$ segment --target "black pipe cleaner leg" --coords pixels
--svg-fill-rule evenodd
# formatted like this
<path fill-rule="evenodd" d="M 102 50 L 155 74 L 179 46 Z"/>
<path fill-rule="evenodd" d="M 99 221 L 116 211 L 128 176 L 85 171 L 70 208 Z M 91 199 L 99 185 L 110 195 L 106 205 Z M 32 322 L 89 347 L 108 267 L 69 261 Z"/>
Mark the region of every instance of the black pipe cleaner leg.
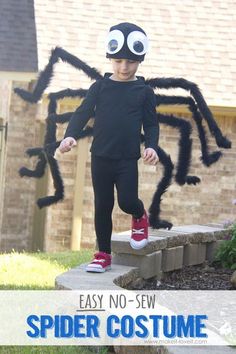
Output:
<path fill-rule="evenodd" d="M 59 147 L 60 143 L 60 141 L 55 141 L 45 145 L 44 150 L 44 152 L 47 158 L 49 165 L 53 181 L 54 189 L 55 187 L 55 192 L 54 196 L 48 196 L 38 199 L 37 203 L 40 209 L 41 208 L 42 208 L 56 203 L 64 198 L 64 186 L 60 171 L 57 160 L 54 157 L 55 150 Z M 78 139 L 81 139 L 92 135 L 93 133 L 93 128 L 89 127 L 88 127 L 83 130 L 82 131 L 78 137 Z M 54 131 L 54 127 L 53 125 L 51 133 L 53 134 L 48 133 L 49 137 L 53 135 Z M 52 118 L 48 121 L 52 122 Z M 53 123 L 55 122 L 54 120 Z"/>
<path fill-rule="evenodd" d="M 47 161 L 43 152 L 43 148 L 31 148 L 26 151 L 29 157 L 36 156 L 38 156 L 38 161 L 34 170 L 31 170 L 25 167 L 20 168 L 19 173 L 21 177 L 25 176 L 30 177 L 40 178 L 44 175 L 47 162 Z M 44 140 L 44 145 L 48 143 L 56 140 L 56 125 L 53 119 L 52 120 L 49 115 L 46 121 L 46 134 Z M 49 114 L 55 112 L 56 110 L 57 105 L 55 99 L 50 99 L 49 102 L 48 110 Z"/>
<path fill-rule="evenodd" d="M 21 177 L 24 176 L 31 177 L 40 178 L 44 175 L 47 162 L 47 160 L 46 160 L 43 152 L 43 148 L 31 148 L 33 149 L 29 149 L 25 152 L 31 157 L 32 156 L 38 156 L 38 161 L 36 165 L 35 170 L 31 170 L 25 167 L 20 168 L 19 173 Z M 55 140 L 56 140 L 56 125 L 52 119 L 48 118 L 47 117 L 46 123 L 47 121 L 47 126 L 46 135 L 44 139 L 44 145 L 48 142 Z M 53 99 L 49 101 L 49 106 L 48 108 L 49 112 L 55 112 L 56 108 L 56 103 Z"/>
<path fill-rule="evenodd" d="M 179 153 L 178 157 L 177 170 L 175 178 L 177 183 L 180 185 L 184 185 L 185 183 L 190 184 L 195 184 L 200 182 L 200 178 L 196 176 L 192 176 L 188 175 L 191 159 L 191 153 L 192 141 L 190 138 L 191 130 L 192 132 L 191 124 L 183 119 L 179 118 L 175 116 L 171 115 L 158 114 L 159 122 L 172 127 L 179 129 L 180 133 L 179 148 Z"/>
<path fill-rule="evenodd" d="M 46 206 L 48 206 L 56 203 L 64 198 L 64 187 L 60 172 L 57 161 L 56 160 L 52 155 L 48 154 L 46 155 L 47 159 L 50 169 L 53 180 L 54 188 L 55 188 L 55 192 L 53 196 L 49 196 L 41 198 L 38 199 L 37 203 L 40 209 Z"/>
<path fill-rule="evenodd" d="M 51 51 L 51 55 L 49 61 L 44 70 L 40 72 L 39 76 L 34 89 L 32 93 L 25 90 L 19 88 L 15 88 L 14 92 L 18 95 L 24 100 L 28 102 L 34 103 L 38 102 L 41 98 L 43 93 L 49 85 L 51 80 L 53 76 L 53 72 L 54 66 L 60 59 L 65 62 L 75 67 L 76 69 L 81 70 L 89 77 L 94 80 L 97 80 L 103 77 L 102 76 L 97 69 L 91 67 L 81 60 L 60 47 L 57 47 Z"/>
<path fill-rule="evenodd" d="M 189 108 L 193 115 L 193 118 L 196 124 L 200 141 L 202 154 L 201 159 L 204 165 L 208 167 L 219 160 L 222 156 L 222 152 L 220 151 L 214 151 L 210 153 L 209 152 L 207 136 L 204 128 L 202 122 L 202 117 L 200 112 L 199 112 L 195 103 L 190 97 L 189 99 L 190 103 L 189 104 Z"/>
<path fill-rule="evenodd" d="M 151 87 L 156 88 L 170 89 L 173 88 L 181 88 L 185 90 L 190 92 L 197 104 L 198 108 L 201 113 L 203 117 L 207 122 L 210 131 L 215 138 L 216 142 L 219 147 L 226 148 L 231 148 L 231 141 L 227 137 L 223 136 L 221 131 L 217 124 L 198 87 L 195 83 L 189 81 L 182 78 L 155 78 L 146 80 L 146 83 L 150 85 Z"/>
<path fill-rule="evenodd" d="M 160 218 L 160 214 L 161 210 L 160 209 L 161 199 L 162 195 L 166 192 L 167 188 L 170 186 L 172 178 L 172 174 L 173 170 L 174 167 L 172 162 L 170 156 L 165 153 L 164 150 L 159 147 L 157 148 L 157 152 L 159 159 L 160 162 L 163 166 L 164 170 L 163 177 L 159 183 L 153 197 L 152 202 L 149 208 L 149 222 L 151 227 L 155 229 L 165 228 L 170 229 L 171 229 L 172 225 L 173 224 L 165 220 L 161 220 Z"/>
<path fill-rule="evenodd" d="M 21 167 L 18 172 L 21 177 L 25 177 L 23 176 L 38 178 L 42 177 L 44 175 L 46 166 L 46 160 L 41 147 L 41 152 L 37 154 L 39 157 L 37 164 L 34 170 L 29 169 L 25 167 Z M 33 155 L 36 156 L 36 154 Z"/>
<path fill-rule="evenodd" d="M 67 97 L 72 98 L 78 97 L 80 98 L 84 98 L 86 95 L 88 91 L 87 89 L 69 89 L 68 87 L 68 89 L 57 91 L 59 92 L 53 92 L 48 95 L 49 100 L 50 99 L 59 100 L 63 99 Z"/>
<path fill-rule="evenodd" d="M 69 121 L 73 113 L 74 112 L 68 112 L 60 115 L 56 114 L 57 104 L 57 100 L 67 97 L 78 97 L 82 98 L 86 96 L 88 90 L 80 89 L 75 90 L 67 89 L 47 95 L 49 99 L 48 114 L 46 121 L 46 131 L 43 148 L 38 148 L 28 149 L 27 153 L 30 156 L 39 156 L 35 171 L 33 171 L 24 167 L 21 168 L 19 172 L 21 176 L 36 177 L 42 177 L 45 171 L 47 162 L 49 165 L 54 184 L 55 192 L 54 196 L 53 196 L 38 199 L 38 204 L 40 208 L 53 204 L 62 199 L 64 195 L 64 188 L 58 164 L 54 157 L 55 151 L 61 143 L 56 140 L 57 123 L 61 124 Z M 31 103 L 37 103 L 50 83 L 53 76 L 54 66 L 60 59 L 75 67 L 76 69 L 81 70 L 89 77 L 93 80 L 101 79 L 102 77 L 98 70 L 89 66 L 78 58 L 61 48 L 57 47 L 51 51 L 51 55 L 48 63 L 40 73 L 36 82 L 33 92 L 30 92 L 16 87 L 15 91 L 22 99 Z M 92 135 L 93 131 L 92 127 L 88 127 L 82 131 L 79 138 L 83 138 Z"/>
<path fill-rule="evenodd" d="M 192 97 L 176 96 L 169 96 L 156 94 L 156 98 L 157 106 L 164 105 L 184 105 L 188 107 L 192 115 L 192 117 L 196 124 L 199 138 L 200 142 L 202 155 L 201 159 L 203 163 L 207 167 L 216 162 L 217 162 L 222 155 L 221 151 L 217 151 L 209 152 L 208 142 L 206 132 L 203 126 L 202 121 L 202 116 L 198 109 L 197 105 Z"/>
<path fill-rule="evenodd" d="M 64 186 L 60 171 L 57 160 L 54 157 L 55 150 L 59 147 L 61 141 L 56 141 L 56 122 L 63 122 L 69 121 L 71 116 L 71 112 L 60 115 L 55 114 L 56 108 L 56 96 L 51 96 L 48 110 L 49 114 L 47 118 L 47 130 L 45 138 L 44 148 L 44 152 L 48 161 L 52 177 L 55 190 L 54 196 L 49 196 L 38 199 L 37 203 L 40 208 L 51 205 L 56 203 L 64 198 Z M 87 127 L 81 132 L 78 138 L 80 139 L 92 135 L 93 131 L 92 127 Z"/>

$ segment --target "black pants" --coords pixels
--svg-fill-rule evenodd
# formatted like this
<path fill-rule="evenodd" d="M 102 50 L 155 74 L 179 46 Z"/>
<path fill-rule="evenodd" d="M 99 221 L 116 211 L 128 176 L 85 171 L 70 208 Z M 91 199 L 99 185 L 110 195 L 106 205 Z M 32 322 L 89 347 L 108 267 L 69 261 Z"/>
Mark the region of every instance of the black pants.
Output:
<path fill-rule="evenodd" d="M 118 203 L 120 208 L 125 212 L 139 218 L 144 214 L 144 207 L 142 201 L 138 199 L 138 168 L 136 159 L 127 159 L 117 160 L 100 157 L 92 155 L 92 161 L 91 165 L 92 175 L 92 180 L 95 200 L 95 228 L 99 250 L 107 253 L 111 253 L 112 216 L 112 212 L 114 204 L 114 186 L 116 186 Z"/>

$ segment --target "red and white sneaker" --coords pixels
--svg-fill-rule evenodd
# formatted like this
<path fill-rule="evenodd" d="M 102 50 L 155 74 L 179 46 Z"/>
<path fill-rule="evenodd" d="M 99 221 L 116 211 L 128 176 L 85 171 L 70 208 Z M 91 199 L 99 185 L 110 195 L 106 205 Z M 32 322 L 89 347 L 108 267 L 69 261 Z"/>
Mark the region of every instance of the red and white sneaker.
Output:
<path fill-rule="evenodd" d="M 147 245 L 148 241 L 148 228 L 149 224 L 148 217 L 146 211 L 144 211 L 144 215 L 139 219 L 134 219 L 136 218 L 132 217 L 132 232 L 130 242 L 130 246 L 134 249 L 138 250 L 143 248 Z"/>
<path fill-rule="evenodd" d="M 89 263 L 86 267 L 86 271 L 89 272 L 103 273 L 104 272 L 111 269 L 111 259 L 112 259 L 111 255 L 104 252 L 98 252 L 94 254 L 94 258 L 91 263 Z"/>

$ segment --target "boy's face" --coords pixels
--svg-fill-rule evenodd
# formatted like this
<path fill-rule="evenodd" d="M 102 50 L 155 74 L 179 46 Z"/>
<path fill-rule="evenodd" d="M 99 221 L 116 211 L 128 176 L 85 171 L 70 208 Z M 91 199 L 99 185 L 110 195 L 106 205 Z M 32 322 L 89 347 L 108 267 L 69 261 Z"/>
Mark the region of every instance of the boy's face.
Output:
<path fill-rule="evenodd" d="M 126 59 L 116 59 L 112 58 L 111 61 L 113 68 L 113 79 L 119 81 L 128 81 L 135 80 L 135 74 L 138 69 L 140 62 Z"/>

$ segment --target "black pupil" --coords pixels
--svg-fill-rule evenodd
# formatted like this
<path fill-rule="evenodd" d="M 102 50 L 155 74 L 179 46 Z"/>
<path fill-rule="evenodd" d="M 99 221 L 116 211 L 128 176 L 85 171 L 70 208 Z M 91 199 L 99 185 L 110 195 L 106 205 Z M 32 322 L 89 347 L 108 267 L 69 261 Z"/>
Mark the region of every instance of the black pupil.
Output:
<path fill-rule="evenodd" d="M 135 41 L 133 45 L 133 49 L 138 53 L 141 53 L 144 49 L 143 43 L 139 41 Z"/>
<path fill-rule="evenodd" d="M 108 46 L 109 50 L 112 52 L 116 50 L 118 46 L 118 41 L 115 39 L 113 39 L 109 41 Z"/>

